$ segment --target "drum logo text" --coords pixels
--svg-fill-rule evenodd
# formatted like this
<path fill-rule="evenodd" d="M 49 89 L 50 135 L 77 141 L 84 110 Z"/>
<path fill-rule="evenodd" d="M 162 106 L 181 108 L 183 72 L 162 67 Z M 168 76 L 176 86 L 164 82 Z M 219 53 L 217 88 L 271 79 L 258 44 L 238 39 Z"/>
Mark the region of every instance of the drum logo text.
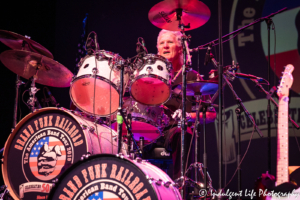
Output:
<path fill-rule="evenodd" d="M 151 196 L 148 194 L 148 190 L 144 187 L 144 183 L 140 181 L 140 178 L 132 171 L 122 166 L 119 167 L 115 164 L 100 163 L 102 164 L 91 165 L 82 169 L 80 173 L 73 176 L 67 180 L 67 184 L 62 188 L 61 187 L 62 193 L 59 194 L 59 199 L 64 200 L 68 200 L 75 199 L 82 200 L 89 199 L 92 197 L 98 197 L 94 199 L 97 199 L 101 195 L 114 196 L 114 199 L 127 200 L 133 199 L 140 200 L 151 200 Z"/>

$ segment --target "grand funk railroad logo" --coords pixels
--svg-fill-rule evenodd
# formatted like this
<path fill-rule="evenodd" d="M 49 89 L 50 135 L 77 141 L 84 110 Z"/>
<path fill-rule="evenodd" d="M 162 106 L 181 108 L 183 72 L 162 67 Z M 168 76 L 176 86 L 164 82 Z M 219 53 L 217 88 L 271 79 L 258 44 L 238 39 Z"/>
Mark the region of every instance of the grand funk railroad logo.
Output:
<path fill-rule="evenodd" d="M 124 200 L 146 200 L 157 199 L 154 189 L 149 181 L 140 169 L 128 160 L 115 157 L 114 155 L 110 155 L 102 154 L 101 156 L 97 155 L 81 163 L 77 163 L 70 168 L 67 173 L 64 174 L 51 192 L 49 197 L 50 199 L 69 200 L 101 200 L 105 199 Z"/>
<path fill-rule="evenodd" d="M 14 132 L 8 140 L 12 142 L 9 147 L 7 157 L 4 158 L 6 162 L 6 174 L 14 193 L 18 194 L 21 198 L 28 199 L 39 199 L 36 197 L 43 193 L 49 193 L 51 185 L 45 183 L 51 183 L 55 179 L 67 168 L 80 159 L 82 155 L 87 153 L 87 146 L 85 136 L 78 122 L 65 112 L 59 110 L 49 109 L 48 110 L 31 114 L 24 118 L 20 123 L 22 123 L 24 119 L 26 122 L 21 125 L 18 124 Z"/>

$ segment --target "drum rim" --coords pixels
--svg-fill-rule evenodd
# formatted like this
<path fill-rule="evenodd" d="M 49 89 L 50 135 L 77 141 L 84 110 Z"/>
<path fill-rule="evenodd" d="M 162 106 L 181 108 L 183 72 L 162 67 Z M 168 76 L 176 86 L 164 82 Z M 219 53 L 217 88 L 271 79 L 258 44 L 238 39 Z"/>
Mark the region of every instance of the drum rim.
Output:
<path fill-rule="evenodd" d="M 63 173 L 59 178 L 57 182 L 56 182 L 54 186 L 51 190 L 48 197 L 49 199 L 53 198 L 54 192 L 59 186 L 64 178 L 68 175 L 70 171 L 76 168 L 82 164 L 97 158 L 100 157 L 111 157 L 119 159 L 124 160 L 129 163 L 134 165 L 146 178 L 148 174 L 144 174 L 146 173 L 136 164 L 135 164 L 134 160 L 126 157 L 128 156 L 121 154 L 96 154 L 90 156 L 86 159 L 80 160 L 75 163 L 72 165 L 66 170 Z M 157 196 L 156 188 L 153 187 L 153 184 L 149 183 L 151 186 L 158 200 L 158 194 Z"/>
<path fill-rule="evenodd" d="M 167 83 L 171 81 L 169 81 L 164 78 L 161 77 L 161 76 L 150 74 L 146 75 L 148 74 L 144 74 L 140 75 L 133 79 L 133 81 L 131 81 L 129 88 L 129 92 L 131 97 L 136 101 L 139 103 L 152 107 L 159 106 L 165 104 L 171 97 L 172 91 L 171 93 L 172 89 L 171 84 L 169 84 Z M 146 104 L 139 101 L 133 96 L 131 90 L 132 86 L 135 82 L 136 81 L 142 78 L 143 78 L 146 77 L 155 78 L 160 80 L 166 84 L 169 88 L 169 96 L 164 102 L 157 104 Z"/>
<path fill-rule="evenodd" d="M 147 54 L 143 57 L 142 61 L 143 59 L 143 62 L 141 66 L 137 67 L 136 71 L 137 69 L 137 71 L 141 71 L 147 63 L 146 64 L 147 59 L 154 58 L 156 58 L 161 61 L 165 63 L 167 68 L 167 70 L 171 75 L 173 71 L 173 67 L 171 62 L 166 58 L 160 55 L 156 54 Z"/>
<path fill-rule="evenodd" d="M 96 52 L 98 53 L 93 52 L 95 53 L 88 55 L 90 54 L 88 54 L 79 61 L 77 65 L 79 69 L 81 68 L 85 60 L 91 57 L 95 57 L 97 53 L 98 54 L 100 53 L 101 55 L 106 54 L 111 55 L 109 56 L 114 57 L 114 55 L 117 55 L 118 60 L 121 60 L 125 62 L 125 59 L 121 57 L 118 53 L 116 53 L 109 51 L 104 50 L 100 50 L 98 51 Z M 109 67 L 111 67 L 110 65 Z M 122 59 L 119 59 L 120 58 Z"/>
<path fill-rule="evenodd" d="M 77 77 L 73 80 L 72 80 L 70 88 L 69 93 L 71 100 L 75 106 L 83 112 L 89 115 L 94 115 L 98 117 L 106 117 L 115 114 L 117 111 L 117 109 L 111 113 L 106 115 L 100 115 L 88 112 L 83 109 L 77 104 L 73 98 L 72 93 L 73 84 L 78 80 L 85 78 L 90 78 L 92 75 L 92 79 L 94 75 L 89 74 L 85 74 L 87 75 L 84 75 Z M 108 79 L 101 76 L 96 75 L 96 79 L 101 80 L 111 85 L 117 92 L 120 97 L 119 89 L 118 91 L 118 86 L 112 82 L 108 80 Z M 125 94 L 125 89 L 124 92 Z"/>
<path fill-rule="evenodd" d="M 13 130 L 10 134 L 8 138 L 5 143 L 4 148 L 3 155 L 3 159 L 2 163 L 3 163 L 2 169 L 2 173 L 3 179 L 5 184 L 9 190 L 10 195 L 15 199 L 20 199 L 15 191 L 16 188 L 13 188 L 10 183 L 10 182 L 8 175 L 7 164 L 8 150 L 10 146 L 11 148 L 12 139 L 13 141 L 14 137 L 23 125 L 30 119 L 40 113 L 46 111 L 52 111 L 50 110 L 58 111 L 66 113 L 68 113 L 70 117 L 71 117 L 79 124 L 80 124 L 77 120 L 76 118 L 75 118 L 70 114 L 66 111 L 72 112 L 66 109 L 65 110 L 61 108 L 51 107 L 45 107 L 47 108 L 43 108 L 34 110 L 34 112 L 27 114 L 24 118 L 19 121 Z M 84 136 L 87 141 L 86 135 L 84 135 Z M 72 113 L 73 114 L 75 115 L 76 114 Z M 88 151 L 88 149 L 85 150 Z"/>

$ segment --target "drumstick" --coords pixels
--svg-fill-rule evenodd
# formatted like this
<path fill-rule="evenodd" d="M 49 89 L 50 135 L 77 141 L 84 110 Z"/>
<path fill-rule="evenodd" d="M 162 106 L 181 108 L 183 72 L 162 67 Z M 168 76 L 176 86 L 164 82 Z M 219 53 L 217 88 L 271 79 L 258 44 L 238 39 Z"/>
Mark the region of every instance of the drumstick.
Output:
<path fill-rule="evenodd" d="M 171 111 L 173 115 L 174 113 L 174 111 L 173 111 L 164 105 L 159 106 L 165 109 L 170 111 L 170 113 Z"/>

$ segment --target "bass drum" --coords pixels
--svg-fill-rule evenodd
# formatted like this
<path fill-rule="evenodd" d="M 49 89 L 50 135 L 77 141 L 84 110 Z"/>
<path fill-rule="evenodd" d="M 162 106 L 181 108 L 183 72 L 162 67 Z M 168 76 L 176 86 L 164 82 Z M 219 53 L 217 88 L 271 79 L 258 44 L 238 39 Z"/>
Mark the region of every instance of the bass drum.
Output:
<path fill-rule="evenodd" d="M 93 154 L 109 153 L 113 154 L 117 154 L 117 135 L 115 131 L 106 126 L 93 123 L 93 120 L 85 116 L 83 116 L 78 112 L 72 112 L 66 109 L 50 108 L 43 108 L 32 113 L 23 118 L 18 124 L 7 140 L 5 145 L 2 172 L 6 186 L 7 184 L 11 196 L 15 199 L 24 199 L 28 200 L 37 199 L 47 199 L 53 180 L 56 180 L 66 169 L 86 155 Z"/>
<path fill-rule="evenodd" d="M 181 197 L 178 189 L 174 187 L 174 183 L 167 174 L 155 166 L 141 159 L 133 160 L 126 158 L 121 155 L 106 155 L 105 154 L 92 156 L 83 161 L 78 162 L 72 166 L 63 174 L 50 193 L 49 199 L 87 200 L 92 199 L 99 200 L 97 199 L 132 200 L 161 200 L 165 199 L 170 200 L 180 200 Z"/>

